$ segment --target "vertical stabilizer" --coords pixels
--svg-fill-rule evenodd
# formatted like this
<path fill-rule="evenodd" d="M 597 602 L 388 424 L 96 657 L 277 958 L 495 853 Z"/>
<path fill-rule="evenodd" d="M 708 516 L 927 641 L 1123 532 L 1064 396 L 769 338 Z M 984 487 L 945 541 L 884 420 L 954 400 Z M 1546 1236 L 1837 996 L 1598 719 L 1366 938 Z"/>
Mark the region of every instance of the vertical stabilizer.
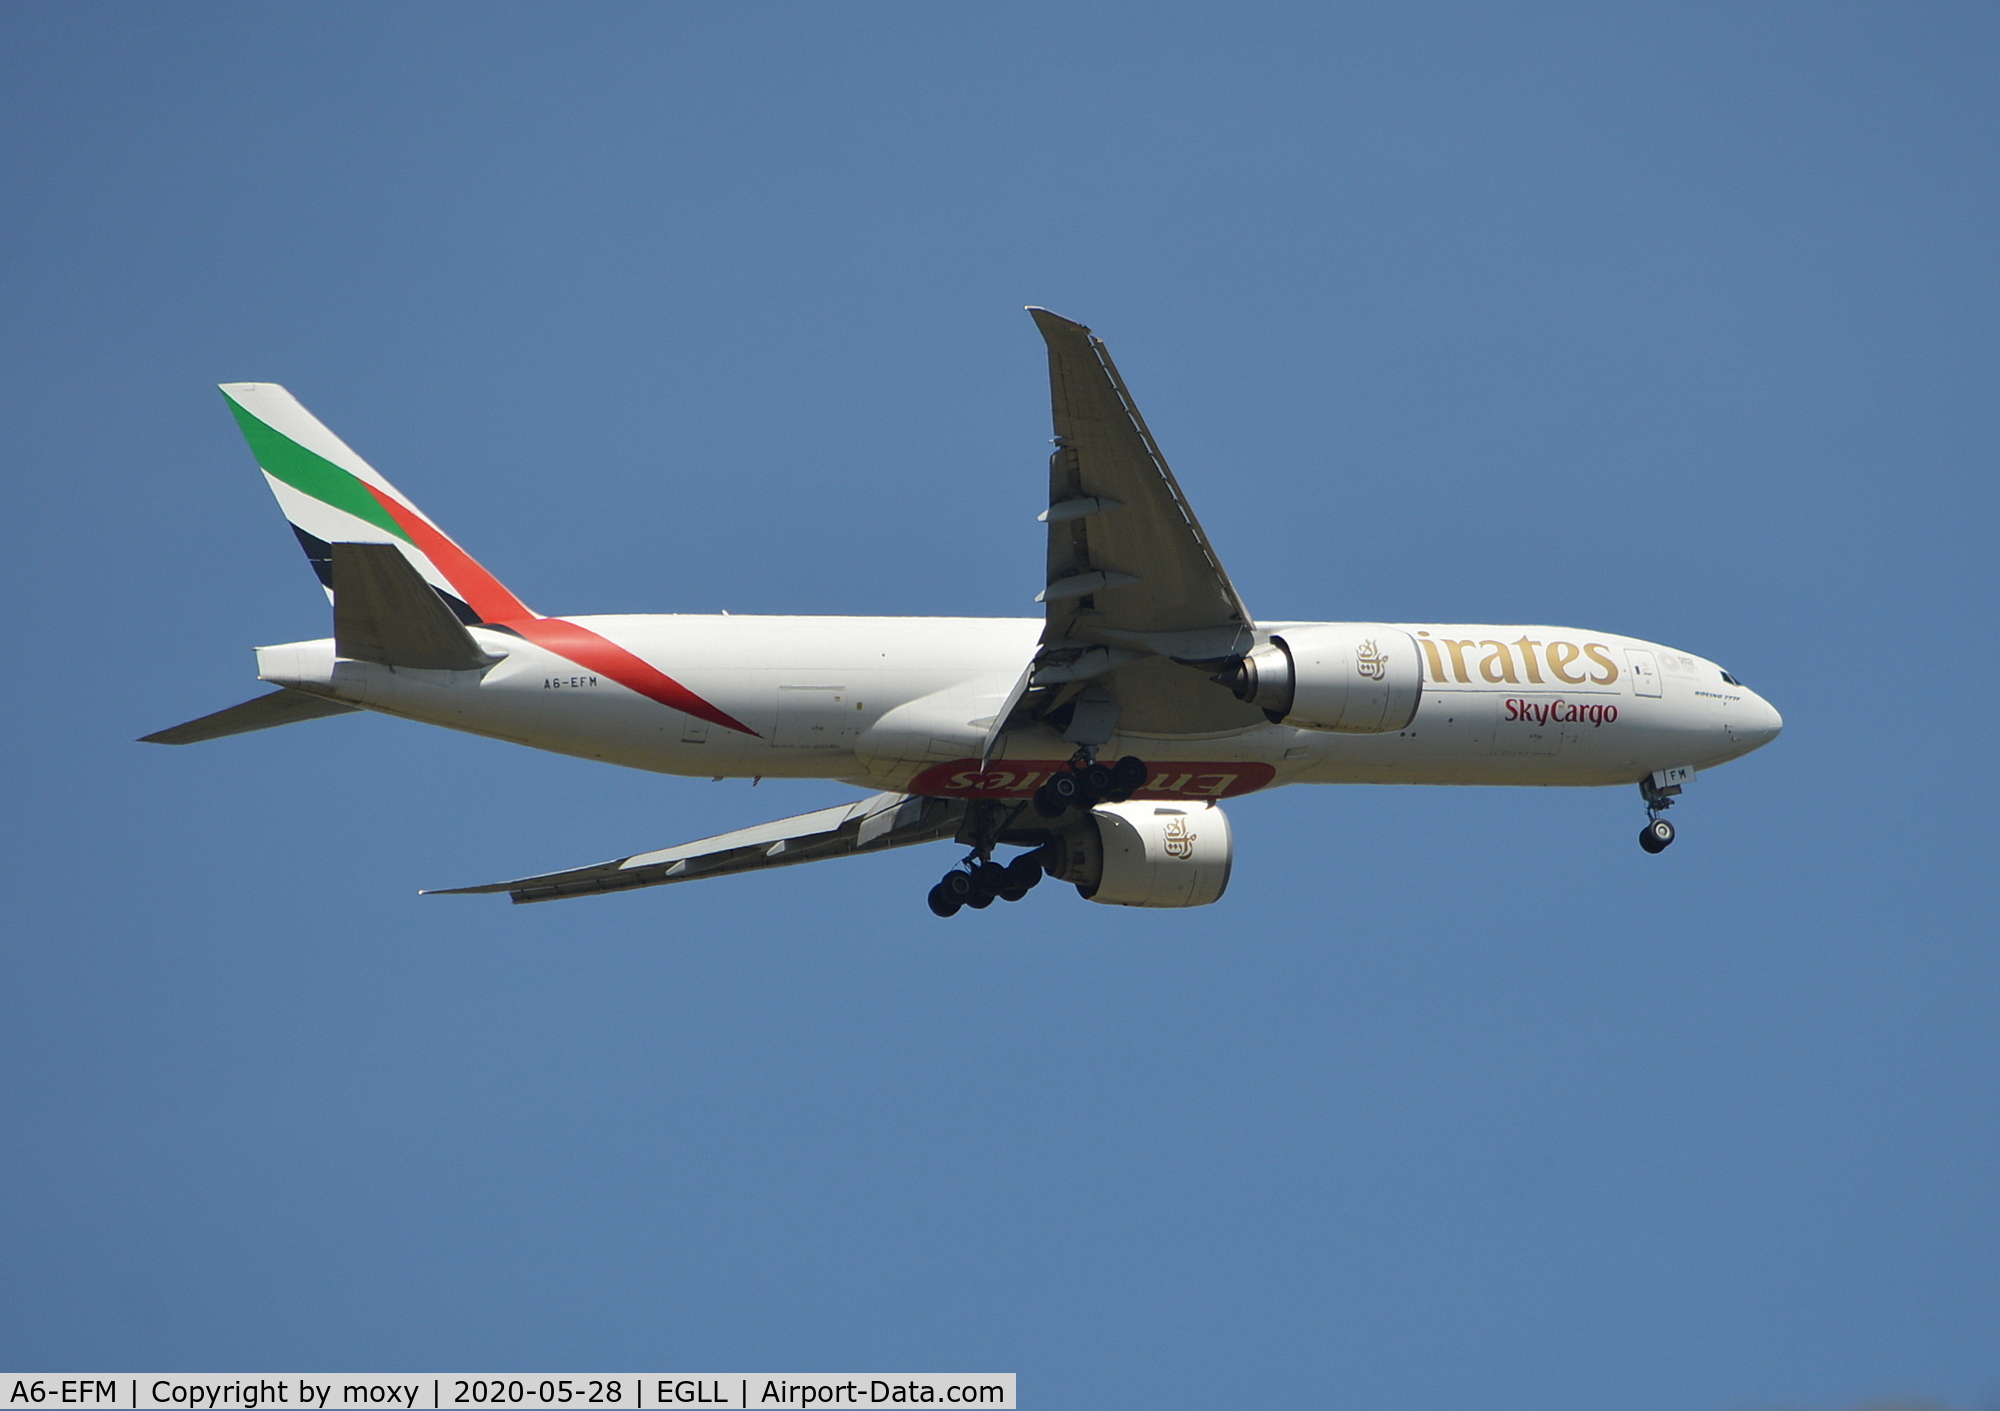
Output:
<path fill-rule="evenodd" d="M 262 383 L 235 383 L 220 386 L 272 490 L 328 594 L 332 594 L 332 544 L 343 542 L 394 544 L 464 624 L 531 619 L 537 616 L 281 386 Z"/>

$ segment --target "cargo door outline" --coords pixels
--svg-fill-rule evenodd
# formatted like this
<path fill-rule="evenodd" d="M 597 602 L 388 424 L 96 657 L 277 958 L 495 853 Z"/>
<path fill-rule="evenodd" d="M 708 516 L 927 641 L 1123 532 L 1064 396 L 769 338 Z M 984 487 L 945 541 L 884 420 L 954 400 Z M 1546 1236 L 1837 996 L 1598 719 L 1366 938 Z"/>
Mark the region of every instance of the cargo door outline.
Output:
<path fill-rule="evenodd" d="M 780 685 L 777 692 L 777 710 L 772 744 L 775 748 L 816 749 L 852 748 L 858 734 L 859 719 L 846 686 Z"/>
<path fill-rule="evenodd" d="M 1653 652 L 1636 648 L 1628 648 L 1624 651 L 1628 661 L 1634 696 L 1657 698 L 1662 697 L 1662 682 L 1656 658 Z"/>

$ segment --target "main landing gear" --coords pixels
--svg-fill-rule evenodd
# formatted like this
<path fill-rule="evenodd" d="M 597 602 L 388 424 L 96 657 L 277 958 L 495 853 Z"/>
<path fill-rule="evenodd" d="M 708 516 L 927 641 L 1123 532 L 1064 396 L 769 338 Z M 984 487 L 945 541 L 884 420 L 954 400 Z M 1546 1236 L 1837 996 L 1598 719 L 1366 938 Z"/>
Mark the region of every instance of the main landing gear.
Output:
<path fill-rule="evenodd" d="M 1086 811 L 1101 802 L 1124 802 L 1150 779 L 1150 768 L 1140 759 L 1127 755 L 1110 766 L 1097 761 L 1094 749 L 1087 747 L 1071 760 L 1067 768 L 1056 773 L 1037 790 L 1032 801 L 1036 812 L 1046 818 L 1058 818 L 1071 807 Z"/>
<path fill-rule="evenodd" d="M 951 917 L 963 908 L 984 909 L 996 900 L 1019 901 L 1043 879 L 1045 856 L 1056 856 L 1054 845 L 1025 852 L 1003 865 L 990 860 L 999 829 L 974 833 L 975 850 L 928 892 L 928 907 L 939 917 Z M 1034 811 L 1045 819 L 1057 819 L 1072 808 L 1086 812 L 1101 802 L 1123 802 L 1150 780 L 1150 768 L 1142 760 L 1128 755 L 1109 765 L 1098 762 L 1093 746 L 1086 746 L 1033 795 Z M 1060 871 L 1060 862 L 1049 864 Z"/>
<path fill-rule="evenodd" d="M 966 864 L 949 872 L 930 891 L 927 903 L 938 917 L 951 917 L 963 908 L 984 909 L 995 900 L 1018 901 L 1040 882 L 1044 873 L 1040 848 L 1017 856 L 1005 865 L 986 860 L 968 859 Z"/>
<path fill-rule="evenodd" d="M 1649 854 L 1660 854 L 1675 841 L 1676 834 L 1675 827 L 1661 815 L 1672 806 L 1675 797 L 1683 791 L 1678 784 L 1661 786 L 1651 776 L 1639 783 L 1644 797 L 1649 821 L 1642 830 L 1639 839 L 1641 848 Z"/>

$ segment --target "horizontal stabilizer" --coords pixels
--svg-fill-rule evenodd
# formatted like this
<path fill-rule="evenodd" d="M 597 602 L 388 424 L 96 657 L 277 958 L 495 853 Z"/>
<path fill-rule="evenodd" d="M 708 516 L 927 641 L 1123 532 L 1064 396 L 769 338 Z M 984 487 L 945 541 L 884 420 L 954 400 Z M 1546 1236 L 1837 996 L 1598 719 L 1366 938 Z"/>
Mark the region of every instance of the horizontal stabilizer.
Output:
<path fill-rule="evenodd" d="M 428 894 L 510 893 L 515 903 L 551 900 L 739 873 L 915 844 L 954 836 L 965 811 L 965 800 L 883 793 L 860 801 L 593 866 L 481 886 L 434 890 Z"/>
<path fill-rule="evenodd" d="M 232 735 L 266 729 L 294 722 L 356 712 L 358 707 L 299 691 L 282 688 L 276 691 L 204 717 L 141 737 L 142 742 L 178 745 L 197 743 Z"/>
<path fill-rule="evenodd" d="M 336 652 L 340 657 L 398 667 L 439 670 L 475 670 L 492 664 L 494 659 L 485 654 L 451 609 L 394 544 L 342 542 L 331 544 L 331 574 L 334 602 Z"/>

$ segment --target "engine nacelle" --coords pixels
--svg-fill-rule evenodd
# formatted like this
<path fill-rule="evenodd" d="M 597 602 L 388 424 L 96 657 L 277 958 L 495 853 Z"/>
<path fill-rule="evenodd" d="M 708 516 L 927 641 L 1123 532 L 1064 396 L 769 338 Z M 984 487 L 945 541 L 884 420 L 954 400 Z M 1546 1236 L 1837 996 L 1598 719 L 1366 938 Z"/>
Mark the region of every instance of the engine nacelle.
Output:
<path fill-rule="evenodd" d="M 1232 834 L 1226 815 L 1218 806 L 1176 802 L 1128 802 L 1098 805 L 1079 825 L 1056 836 L 1043 851 L 1044 869 L 1059 880 L 1075 883 L 1083 897 L 1101 903 L 1149 907 L 1194 907 L 1218 901 L 1227 887 L 1233 859 Z"/>
<path fill-rule="evenodd" d="M 1229 686 L 1239 699 L 1263 709 L 1272 721 L 1306 729 L 1343 733 L 1376 734 L 1405 729 L 1415 715 L 1422 695 L 1422 671 L 1416 642 L 1401 629 L 1374 624 L 1323 624 L 1289 630 L 1247 656 L 1216 679 Z"/>

